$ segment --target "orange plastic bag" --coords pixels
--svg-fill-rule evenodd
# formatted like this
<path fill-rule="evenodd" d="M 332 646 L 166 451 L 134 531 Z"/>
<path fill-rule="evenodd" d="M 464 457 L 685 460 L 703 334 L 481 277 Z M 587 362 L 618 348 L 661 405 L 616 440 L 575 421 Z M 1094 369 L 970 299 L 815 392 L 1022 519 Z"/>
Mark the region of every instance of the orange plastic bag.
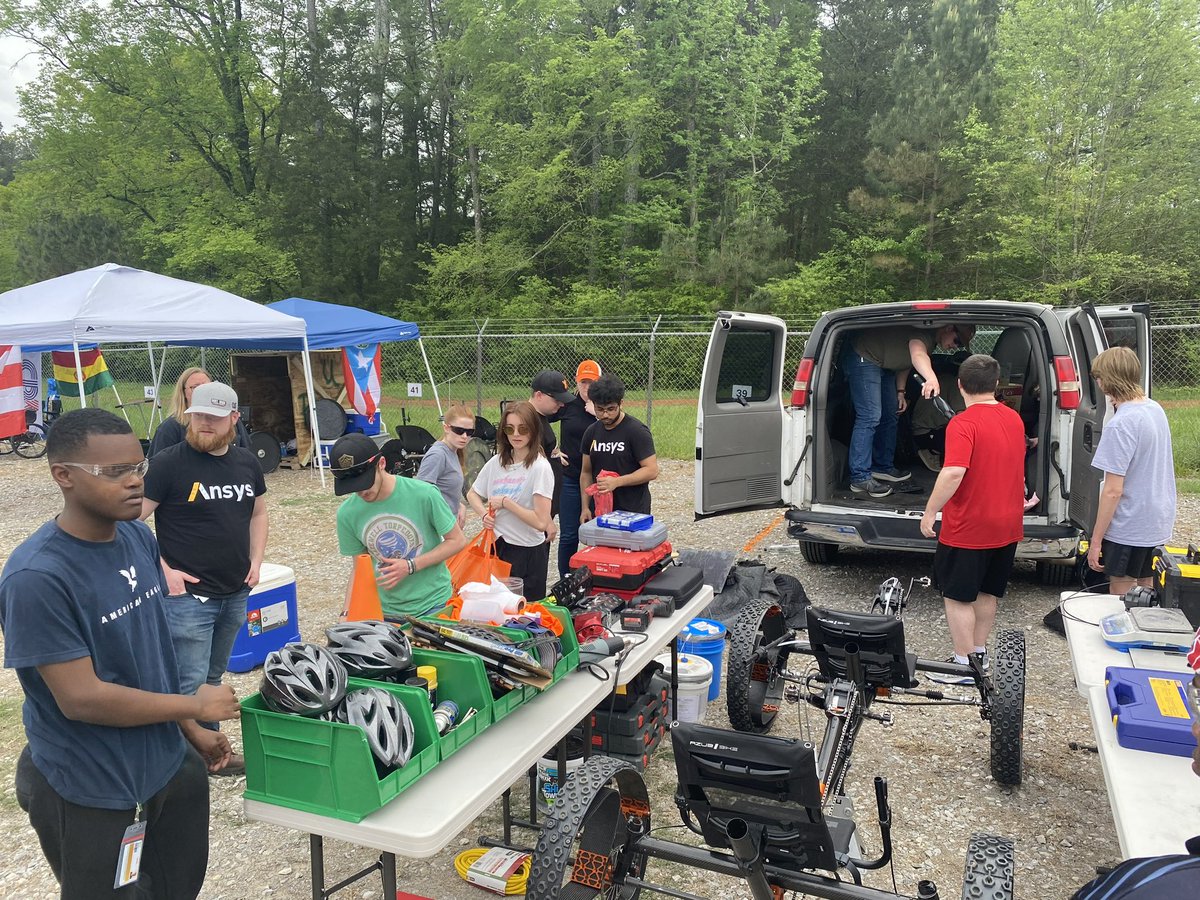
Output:
<path fill-rule="evenodd" d="M 455 595 L 463 584 L 474 582 L 490 583 L 492 575 L 503 580 L 511 575 L 511 565 L 497 557 L 495 546 L 496 537 L 493 529 L 485 528 L 460 551 L 447 561 Z"/>

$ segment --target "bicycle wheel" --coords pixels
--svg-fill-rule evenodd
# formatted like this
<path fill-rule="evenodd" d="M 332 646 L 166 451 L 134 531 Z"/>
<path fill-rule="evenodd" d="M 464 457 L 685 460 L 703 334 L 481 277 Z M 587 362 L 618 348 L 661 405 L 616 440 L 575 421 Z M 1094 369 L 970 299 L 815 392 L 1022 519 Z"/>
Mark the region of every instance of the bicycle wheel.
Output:
<path fill-rule="evenodd" d="M 13 453 L 13 445 L 11 439 L 5 438 L 0 440 L 0 455 L 5 455 Z"/>
<path fill-rule="evenodd" d="M 30 459 L 40 458 L 45 455 L 47 447 L 46 442 L 46 430 L 41 424 L 32 423 L 27 426 L 27 430 L 23 435 L 15 436 L 11 440 L 14 450 L 19 456 Z"/>
<path fill-rule="evenodd" d="M 786 634 L 787 628 L 783 611 L 779 605 L 765 600 L 747 605 L 730 630 L 730 645 L 726 684 L 726 700 L 730 722 L 735 730 L 750 733 L 766 733 L 771 727 L 780 707 L 785 681 L 777 676 L 787 668 L 788 652 L 771 646 Z"/>

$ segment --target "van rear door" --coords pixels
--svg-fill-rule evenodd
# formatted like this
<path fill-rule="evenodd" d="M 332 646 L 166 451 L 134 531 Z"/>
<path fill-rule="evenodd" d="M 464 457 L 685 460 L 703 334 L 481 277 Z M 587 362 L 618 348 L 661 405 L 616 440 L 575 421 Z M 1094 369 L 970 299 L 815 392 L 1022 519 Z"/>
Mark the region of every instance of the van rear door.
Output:
<path fill-rule="evenodd" d="M 782 320 L 769 316 L 721 312 L 714 326 L 703 369 L 697 413 L 695 495 L 695 509 L 698 516 L 781 503 L 781 462 L 785 415 L 782 399 L 782 379 L 787 328 Z"/>
<path fill-rule="evenodd" d="M 1151 338 L 1149 325 L 1150 305 L 1146 303 L 1128 305 L 1096 307 L 1096 311 L 1101 321 L 1108 347 L 1125 346 L 1134 350 L 1138 355 L 1142 368 L 1142 387 L 1147 396 L 1151 396 Z"/>
<path fill-rule="evenodd" d="M 1106 401 L 1091 375 L 1091 362 L 1106 346 L 1106 340 L 1094 308 L 1080 308 L 1067 315 L 1064 322 L 1079 382 L 1080 402 L 1075 412 L 1070 451 L 1071 460 L 1068 509 L 1068 519 L 1087 534 L 1091 532 L 1097 514 L 1102 473 L 1092 467 L 1091 463 L 1100 439 L 1106 414 Z"/>

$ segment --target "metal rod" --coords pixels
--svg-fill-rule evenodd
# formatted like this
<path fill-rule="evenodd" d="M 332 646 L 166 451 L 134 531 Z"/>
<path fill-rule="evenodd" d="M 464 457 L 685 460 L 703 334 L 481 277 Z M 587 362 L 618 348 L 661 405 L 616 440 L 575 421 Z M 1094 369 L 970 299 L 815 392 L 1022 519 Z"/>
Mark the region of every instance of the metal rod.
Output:
<path fill-rule="evenodd" d="M 761 851 L 761 825 L 752 832 L 745 819 L 733 818 L 727 823 L 726 830 L 734 855 L 742 869 L 744 877 L 755 900 L 774 900 L 775 895 L 765 874 Z"/>
<path fill-rule="evenodd" d="M 324 879 L 323 838 L 316 834 L 310 834 L 310 871 L 312 894 L 312 900 L 325 900 Z"/>

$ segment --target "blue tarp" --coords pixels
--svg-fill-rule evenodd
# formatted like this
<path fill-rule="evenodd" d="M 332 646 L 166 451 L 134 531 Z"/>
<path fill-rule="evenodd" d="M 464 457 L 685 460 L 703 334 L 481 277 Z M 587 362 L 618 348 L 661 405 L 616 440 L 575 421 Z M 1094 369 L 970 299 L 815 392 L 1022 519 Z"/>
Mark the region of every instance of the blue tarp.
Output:
<path fill-rule="evenodd" d="M 269 309 L 304 320 L 306 324 L 309 350 L 337 349 L 358 344 L 414 340 L 420 337 L 418 325 L 354 307 L 299 298 L 290 298 L 266 305 Z M 299 338 L 223 339 L 218 342 L 192 341 L 174 341 L 170 343 L 200 346 L 216 346 L 237 350 L 301 350 L 304 346 Z"/>

